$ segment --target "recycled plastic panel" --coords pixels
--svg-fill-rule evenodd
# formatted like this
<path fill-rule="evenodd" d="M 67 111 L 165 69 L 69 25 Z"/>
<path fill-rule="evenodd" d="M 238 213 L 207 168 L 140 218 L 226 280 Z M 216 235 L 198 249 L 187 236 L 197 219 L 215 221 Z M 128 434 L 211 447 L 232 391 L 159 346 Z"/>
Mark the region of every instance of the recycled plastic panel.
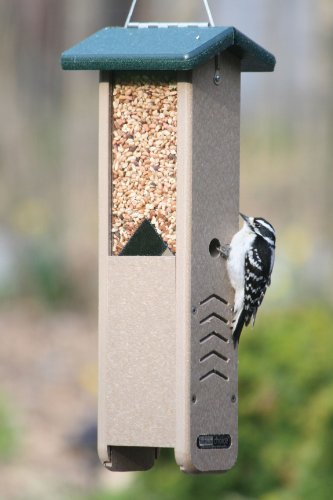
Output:
<path fill-rule="evenodd" d="M 214 60 L 194 70 L 190 81 L 187 75 L 178 87 L 179 116 L 178 131 L 178 161 L 182 167 L 178 174 L 178 185 L 179 201 L 177 209 L 177 339 L 177 421 L 176 460 L 183 470 L 189 472 L 210 472 L 228 470 L 234 465 L 237 455 L 237 350 L 233 346 L 231 330 L 227 323 L 231 318 L 231 305 L 233 301 L 233 292 L 227 277 L 225 263 L 216 250 L 216 243 L 228 243 L 238 228 L 239 192 L 240 68 L 239 60 L 230 54 L 225 53 L 220 57 L 221 85 L 214 85 L 213 80 L 215 69 Z"/>
<path fill-rule="evenodd" d="M 234 52 L 241 60 L 241 71 L 273 71 L 275 64 L 274 56 L 234 27 L 202 27 L 196 26 L 180 27 L 175 26 L 163 29 L 151 28 L 134 28 L 106 27 L 82 41 L 62 54 L 61 61 L 64 70 L 110 70 L 114 71 L 125 70 L 139 71 L 146 70 L 165 70 L 191 70 L 208 61 L 218 53 L 228 50 Z"/>
<path fill-rule="evenodd" d="M 102 404 L 106 419 L 104 427 L 104 441 L 113 446 L 173 447 L 175 440 L 175 394 L 176 390 L 175 371 L 175 256 L 155 257 L 133 257 L 129 256 L 124 258 L 110 257 L 108 264 L 109 285 L 108 296 L 108 328 L 104 340 L 104 349 L 107 360 L 104 369 L 103 377 L 106 393 Z"/>
<path fill-rule="evenodd" d="M 111 74 L 102 72 L 100 82 L 100 97 L 99 114 L 100 118 L 99 145 L 99 401 L 98 416 L 98 450 L 101 461 L 112 470 L 145 470 L 153 465 L 158 447 L 173 447 L 175 442 L 175 355 L 175 256 L 110 256 L 110 247 L 112 192 L 111 186 L 112 154 L 111 140 L 112 134 L 112 95 Z"/>

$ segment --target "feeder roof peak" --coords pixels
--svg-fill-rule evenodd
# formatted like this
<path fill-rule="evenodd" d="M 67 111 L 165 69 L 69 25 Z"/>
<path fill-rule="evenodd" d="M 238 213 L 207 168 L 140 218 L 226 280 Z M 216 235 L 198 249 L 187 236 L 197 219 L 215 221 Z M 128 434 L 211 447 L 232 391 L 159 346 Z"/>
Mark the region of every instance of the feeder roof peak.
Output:
<path fill-rule="evenodd" d="M 90 36 L 62 54 L 61 61 L 63 69 L 68 70 L 190 70 L 204 63 L 218 53 L 228 50 L 236 55 L 241 61 L 241 71 L 247 72 L 268 71 L 274 71 L 275 57 L 270 53 L 233 27 L 212 27 L 196 25 L 151 27 L 147 26 L 143 27 L 130 27 L 126 28 L 114 27 L 107 27 Z"/>

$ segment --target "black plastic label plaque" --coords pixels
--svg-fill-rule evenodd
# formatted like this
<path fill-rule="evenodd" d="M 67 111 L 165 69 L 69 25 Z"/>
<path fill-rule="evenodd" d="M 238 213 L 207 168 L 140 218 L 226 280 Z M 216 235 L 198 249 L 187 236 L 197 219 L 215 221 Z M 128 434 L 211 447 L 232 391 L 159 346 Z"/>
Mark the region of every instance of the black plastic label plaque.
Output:
<path fill-rule="evenodd" d="M 197 439 L 197 444 L 198 448 L 203 449 L 228 449 L 231 445 L 231 436 L 228 434 L 214 434 L 216 435 L 210 434 L 212 435 L 200 435 Z"/>

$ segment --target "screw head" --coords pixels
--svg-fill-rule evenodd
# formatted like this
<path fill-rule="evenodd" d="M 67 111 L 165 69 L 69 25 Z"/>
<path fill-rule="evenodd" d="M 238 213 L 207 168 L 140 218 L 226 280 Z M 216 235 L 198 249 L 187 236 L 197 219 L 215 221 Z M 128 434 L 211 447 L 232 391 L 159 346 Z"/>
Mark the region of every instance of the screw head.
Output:
<path fill-rule="evenodd" d="M 234 403 L 236 402 L 236 395 L 232 395 L 231 398 L 231 402 Z"/>
<path fill-rule="evenodd" d="M 193 305 L 191 310 L 193 315 L 195 315 L 197 312 L 197 307 L 194 306 Z"/>
<path fill-rule="evenodd" d="M 220 85 L 220 84 L 222 80 L 220 72 L 217 69 L 214 75 L 213 80 L 215 85 Z"/>

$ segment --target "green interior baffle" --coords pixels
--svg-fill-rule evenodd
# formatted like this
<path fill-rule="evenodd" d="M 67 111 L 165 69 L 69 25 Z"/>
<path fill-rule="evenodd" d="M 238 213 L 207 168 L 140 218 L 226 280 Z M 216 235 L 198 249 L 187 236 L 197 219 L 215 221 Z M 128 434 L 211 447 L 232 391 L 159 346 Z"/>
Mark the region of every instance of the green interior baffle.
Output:
<path fill-rule="evenodd" d="M 104 28 L 63 53 L 61 59 L 62 68 L 66 70 L 189 70 L 204 63 L 215 55 L 226 50 L 236 54 L 241 60 L 241 71 L 249 72 L 266 71 L 273 71 L 275 64 L 274 56 L 233 27 L 169 26 L 171 27 L 156 27 Z"/>

